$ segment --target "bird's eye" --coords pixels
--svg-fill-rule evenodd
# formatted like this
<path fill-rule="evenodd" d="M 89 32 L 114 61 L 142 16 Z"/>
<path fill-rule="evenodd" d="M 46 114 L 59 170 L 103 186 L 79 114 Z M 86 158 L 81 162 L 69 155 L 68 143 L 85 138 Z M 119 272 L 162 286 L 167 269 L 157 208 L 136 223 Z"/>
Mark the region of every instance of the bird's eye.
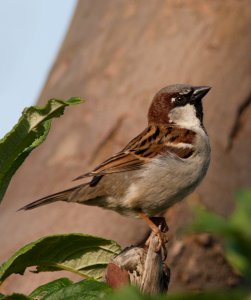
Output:
<path fill-rule="evenodd" d="M 177 94 L 175 98 L 171 98 L 175 100 L 171 102 L 175 102 L 175 105 L 180 106 L 184 106 L 188 101 L 188 97 L 189 99 L 188 95 L 183 95 L 179 93 L 180 94 Z"/>
<path fill-rule="evenodd" d="M 176 98 L 179 102 L 183 100 L 184 100 L 184 96 L 179 94 Z"/>
<path fill-rule="evenodd" d="M 174 103 L 176 102 L 177 104 L 183 100 L 184 98 L 184 97 L 178 94 L 179 95 L 175 95 L 177 96 L 171 98 L 171 102 Z"/>

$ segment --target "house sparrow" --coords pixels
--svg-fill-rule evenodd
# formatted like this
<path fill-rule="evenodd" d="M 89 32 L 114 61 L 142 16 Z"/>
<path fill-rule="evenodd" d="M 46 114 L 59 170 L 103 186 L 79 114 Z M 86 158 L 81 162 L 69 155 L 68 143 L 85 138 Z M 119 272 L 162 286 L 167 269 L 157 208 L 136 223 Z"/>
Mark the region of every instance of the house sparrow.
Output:
<path fill-rule="evenodd" d="M 154 97 L 148 113 L 148 125 L 146 129 L 132 140 L 124 149 L 103 162 L 92 171 L 76 178 L 92 177 L 89 182 L 74 187 L 42 198 L 21 208 L 23 210 L 27 210 L 57 201 L 75 202 L 88 205 L 94 205 L 113 210 L 125 215 L 133 215 L 143 218 L 154 232 L 159 236 L 159 230 L 149 217 L 162 213 L 168 208 L 185 197 L 193 191 L 202 180 L 206 173 L 210 162 L 210 146 L 209 139 L 203 124 L 202 98 L 208 93 L 211 87 L 203 86 L 196 87 L 182 84 L 176 84 L 161 89 Z"/>

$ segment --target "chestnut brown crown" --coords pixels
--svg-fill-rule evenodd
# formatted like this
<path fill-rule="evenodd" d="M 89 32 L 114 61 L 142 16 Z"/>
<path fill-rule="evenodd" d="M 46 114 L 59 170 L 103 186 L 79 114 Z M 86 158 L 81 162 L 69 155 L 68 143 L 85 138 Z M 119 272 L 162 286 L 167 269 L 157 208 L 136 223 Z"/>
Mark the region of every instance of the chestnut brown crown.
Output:
<path fill-rule="evenodd" d="M 183 84 L 175 84 L 162 88 L 154 97 L 149 109 L 148 114 L 148 124 L 170 124 L 172 123 L 169 118 L 169 114 L 172 109 L 188 105 L 193 105 L 196 111 L 196 115 L 202 124 L 203 120 L 203 116 L 202 99 L 209 91 L 212 87 L 204 86 L 194 86 Z"/>

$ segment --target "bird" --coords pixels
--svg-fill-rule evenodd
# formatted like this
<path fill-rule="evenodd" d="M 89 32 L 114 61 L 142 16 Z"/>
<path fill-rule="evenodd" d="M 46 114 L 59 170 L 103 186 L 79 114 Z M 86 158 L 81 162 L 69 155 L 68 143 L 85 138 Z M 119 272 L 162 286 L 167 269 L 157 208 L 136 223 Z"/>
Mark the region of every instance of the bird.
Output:
<path fill-rule="evenodd" d="M 124 215 L 138 217 L 144 220 L 156 235 L 162 240 L 159 228 L 150 218 L 164 213 L 167 209 L 187 196 L 197 187 L 205 176 L 209 166 L 211 149 L 208 135 L 203 123 L 203 114 L 202 99 L 212 87 L 206 86 L 194 86 L 186 84 L 173 84 L 165 87 L 158 91 L 153 99 L 148 112 L 148 125 L 141 133 L 134 138 L 120 151 L 107 159 L 91 171 L 79 176 L 75 179 L 91 178 L 88 182 L 80 184 L 71 188 L 46 196 L 24 206 L 19 210 L 28 210 L 57 201 L 73 202 L 88 205 L 92 205 L 112 210 Z"/>

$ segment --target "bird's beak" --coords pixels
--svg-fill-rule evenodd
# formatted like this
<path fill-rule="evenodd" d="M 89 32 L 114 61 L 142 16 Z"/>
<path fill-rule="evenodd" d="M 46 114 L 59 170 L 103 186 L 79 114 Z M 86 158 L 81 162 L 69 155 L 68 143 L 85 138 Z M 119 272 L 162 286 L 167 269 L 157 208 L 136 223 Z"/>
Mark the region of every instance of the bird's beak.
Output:
<path fill-rule="evenodd" d="M 200 100 L 208 93 L 211 88 L 212 87 L 206 86 L 197 86 L 199 87 L 194 87 L 194 91 L 192 96 L 192 100 L 195 101 Z"/>

